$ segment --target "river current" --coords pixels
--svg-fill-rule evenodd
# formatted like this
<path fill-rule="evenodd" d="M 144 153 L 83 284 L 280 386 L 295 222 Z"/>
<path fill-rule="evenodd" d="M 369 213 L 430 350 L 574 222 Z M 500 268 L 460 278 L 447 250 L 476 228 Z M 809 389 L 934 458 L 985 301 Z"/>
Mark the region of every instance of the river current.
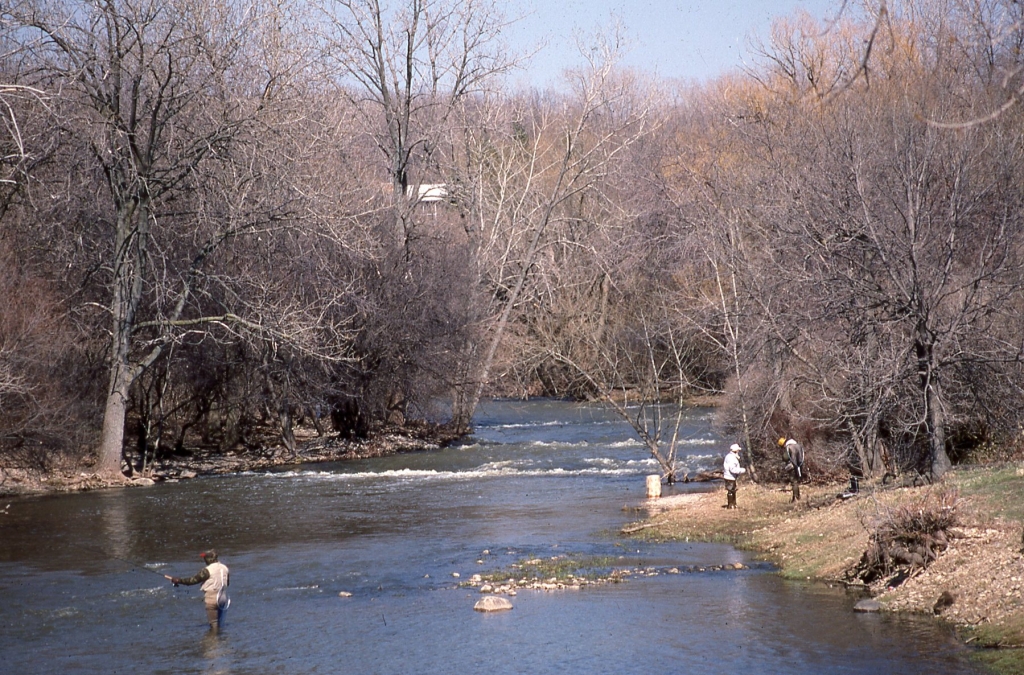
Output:
<path fill-rule="evenodd" d="M 0 674 L 96 673 L 353 674 L 515 673 L 548 674 L 714 673 L 779 674 L 975 673 L 966 651 L 945 628 L 929 619 L 857 614 L 851 610 L 857 598 L 825 585 L 784 581 L 769 567 L 726 545 L 688 543 L 650 544 L 619 535 L 644 499 L 644 476 L 658 471 L 628 427 L 602 406 L 543 401 L 486 401 L 475 418 L 475 435 L 457 446 L 431 452 L 163 484 L 151 488 L 15 499 L 0 517 Z M 472 611 L 480 592 L 458 585 L 475 574 L 504 569 L 521 559 L 564 555 L 612 556 L 624 566 L 665 570 L 745 562 L 750 569 L 662 574 L 573 591 L 519 591 L 511 611 L 488 614 Z M 220 635 L 208 635 L 199 587 L 173 587 L 160 575 L 190 576 L 203 567 L 197 553 L 212 546 L 231 569 L 231 607 Z M 716 467 L 728 443 L 711 432 L 711 410 L 693 409 L 684 423 L 680 466 L 689 472 Z M 721 487 L 690 484 L 673 487 L 677 491 Z"/>

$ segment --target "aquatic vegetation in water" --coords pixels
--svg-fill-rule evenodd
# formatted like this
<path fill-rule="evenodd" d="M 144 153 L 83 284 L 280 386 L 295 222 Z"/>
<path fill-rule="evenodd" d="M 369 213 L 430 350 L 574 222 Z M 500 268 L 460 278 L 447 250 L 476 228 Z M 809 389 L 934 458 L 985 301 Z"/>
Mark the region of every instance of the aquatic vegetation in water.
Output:
<path fill-rule="evenodd" d="M 594 584 L 620 581 L 632 572 L 615 566 L 623 562 L 615 556 L 591 556 L 559 555 L 550 557 L 523 559 L 506 567 L 486 574 L 474 575 L 471 580 L 460 585 L 467 586 L 480 586 L 483 592 L 508 592 L 526 588 L 545 590 L 575 589 Z"/>
<path fill-rule="evenodd" d="M 719 565 L 662 568 L 650 567 L 633 567 L 625 565 L 625 556 L 603 556 L 561 555 L 548 558 L 532 558 L 523 560 L 491 573 L 474 575 L 469 581 L 459 583 L 460 587 L 478 587 L 482 593 L 515 594 L 517 590 L 578 590 L 588 586 L 610 583 L 618 583 L 634 578 L 658 576 L 662 574 L 697 573 L 750 569 L 746 565 L 739 563 L 730 563 Z"/>

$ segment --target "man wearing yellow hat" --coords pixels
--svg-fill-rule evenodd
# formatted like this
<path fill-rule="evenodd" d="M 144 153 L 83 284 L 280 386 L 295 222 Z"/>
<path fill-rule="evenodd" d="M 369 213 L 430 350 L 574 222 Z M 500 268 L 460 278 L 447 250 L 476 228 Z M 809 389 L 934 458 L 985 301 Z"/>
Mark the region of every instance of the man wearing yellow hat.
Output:
<path fill-rule="evenodd" d="M 787 462 L 785 469 L 790 472 L 792 485 L 792 493 L 791 502 L 801 499 L 800 498 L 799 484 L 803 477 L 804 473 L 804 463 L 805 457 L 803 447 L 794 439 L 787 439 L 781 436 L 778 440 L 778 445 L 783 448 L 784 454 L 784 458 Z"/>

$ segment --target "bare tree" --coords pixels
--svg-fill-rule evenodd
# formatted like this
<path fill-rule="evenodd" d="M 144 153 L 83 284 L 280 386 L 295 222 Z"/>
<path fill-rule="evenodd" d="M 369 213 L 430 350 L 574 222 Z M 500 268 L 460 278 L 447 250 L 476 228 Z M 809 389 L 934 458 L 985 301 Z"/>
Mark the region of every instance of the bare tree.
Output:
<path fill-rule="evenodd" d="M 18 29 L 31 70 L 22 75 L 42 90 L 61 91 L 69 106 L 70 119 L 90 146 L 94 163 L 104 177 L 112 224 L 107 261 L 109 297 L 104 306 L 110 317 L 109 381 L 100 449 L 100 470 L 113 475 L 119 472 L 130 387 L 141 372 L 159 356 L 165 342 L 157 340 L 139 355 L 136 331 L 152 271 L 153 236 L 160 205 L 186 190 L 208 162 L 225 157 L 232 143 L 274 94 L 279 72 L 251 68 L 264 41 L 253 39 L 270 9 L 257 2 L 209 4 L 128 0 L 103 3 L 26 0 L 6 5 L 1 19 Z M 193 258 L 193 272 L 184 276 L 170 321 L 178 320 L 195 274 L 211 251 L 231 233 L 223 231 L 199 247 Z"/>
<path fill-rule="evenodd" d="M 46 95 L 40 90 L 29 86 L 5 83 L 0 79 L 0 120 L 4 132 L 0 137 L 0 220 L 3 217 L 19 189 L 23 186 L 28 175 L 51 154 L 45 143 L 35 147 L 33 141 L 27 138 L 25 114 L 45 119 L 47 115 Z M 0 72 L 0 78 L 5 75 Z"/>
<path fill-rule="evenodd" d="M 341 93 L 351 101 L 364 120 L 365 127 L 386 162 L 396 233 L 409 258 L 415 233 L 415 206 L 419 200 L 418 183 L 434 183 L 430 176 L 412 177 L 412 168 L 428 166 L 448 120 L 464 99 L 484 91 L 490 83 L 515 65 L 515 59 L 502 42 L 501 31 L 506 25 L 499 6 L 490 0 L 453 1 L 449 0 L 401 0 L 391 3 L 374 0 L 330 0 L 320 3 L 331 31 L 325 36 L 325 55 L 335 67 L 334 77 Z"/>
<path fill-rule="evenodd" d="M 847 437 L 861 467 L 877 465 L 877 440 L 912 448 L 907 458 L 935 479 L 949 469 L 949 435 L 992 407 L 985 383 L 968 373 L 996 370 L 1000 379 L 1019 382 L 1021 345 L 1005 337 L 1017 323 L 1009 309 L 1020 285 L 1018 192 L 1013 186 L 1021 167 L 1019 151 L 996 141 L 1018 122 L 1010 117 L 988 129 L 964 128 L 955 133 L 930 123 L 989 100 L 990 84 L 944 50 L 949 40 L 936 41 L 918 31 L 931 26 L 923 15 L 913 21 L 888 20 L 886 38 L 892 48 L 876 53 L 871 62 L 877 77 L 870 88 L 820 102 L 799 95 L 803 86 L 788 74 L 779 80 L 765 75 L 766 88 L 753 115 L 744 115 L 741 125 L 753 142 L 747 157 L 769 175 L 776 192 L 769 209 L 753 205 L 750 233 L 764 243 L 762 266 L 750 266 L 748 288 L 765 328 L 765 366 L 780 387 L 775 406 L 800 406 L 807 421 L 824 438 Z M 807 48 L 819 51 L 798 60 L 823 64 L 843 62 L 844 54 L 824 38 Z M 790 56 L 772 63 L 790 63 Z"/>
<path fill-rule="evenodd" d="M 574 209 L 589 199 L 603 201 L 598 185 L 632 145 L 647 132 L 649 103 L 638 90 L 637 83 L 616 70 L 619 46 L 615 36 L 598 39 L 586 65 L 568 75 L 569 93 L 559 98 L 519 98 L 508 102 L 492 101 L 491 105 L 504 105 L 504 115 L 496 118 L 497 127 L 467 125 L 465 135 L 457 141 L 459 172 L 453 183 L 462 189 L 454 194 L 465 215 L 463 222 L 470 245 L 473 265 L 489 298 L 481 319 L 485 337 L 454 405 L 454 423 L 465 428 L 491 376 L 492 369 L 509 327 L 527 303 L 536 307 L 530 287 L 533 276 L 553 272 L 561 243 L 560 230 L 580 218 Z"/>

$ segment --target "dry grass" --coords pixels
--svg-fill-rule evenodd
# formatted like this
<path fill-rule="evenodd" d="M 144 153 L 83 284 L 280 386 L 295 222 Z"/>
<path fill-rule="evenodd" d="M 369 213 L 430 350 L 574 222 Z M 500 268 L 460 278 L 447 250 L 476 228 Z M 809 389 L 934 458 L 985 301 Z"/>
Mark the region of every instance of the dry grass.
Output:
<path fill-rule="evenodd" d="M 868 533 L 856 516 L 850 518 L 852 504 L 835 501 L 836 488 L 808 487 L 804 489 L 802 502 L 790 503 L 790 492 L 746 484 L 739 491 L 737 510 L 724 509 L 724 490 L 685 496 L 685 501 L 659 500 L 651 504 L 649 526 L 642 531 L 646 538 L 727 542 L 758 551 L 766 558 L 779 564 L 784 575 L 795 578 L 839 579 L 843 571 L 858 560 L 867 543 Z"/>
<path fill-rule="evenodd" d="M 869 588 L 888 611 L 932 614 L 938 598 L 946 592 L 954 601 L 942 611 L 941 619 L 953 624 L 971 645 L 1016 649 L 978 652 L 983 660 L 998 673 L 1024 673 L 1024 604 L 1024 560 L 1021 522 L 1024 518 L 1024 466 L 959 471 L 948 476 L 943 486 L 915 488 L 883 489 L 876 485 L 866 485 L 859 496 L 845 501 L 835 499 L 840 487 L 816 487 L 804 489 L 804 501 L 791 505 L 789 492 L 741 484 L 738 510 L 726 510 L 724 490 L 652 501 L 647 522 L 634 526 L 644 538 L 732 542 L 778 564 L 785 577 L 839 582 L 858 564 L 875 534 L 900 513 L 915 519 L 926 503 L 942 506 L 954 494 L 958 521 L 948 546 L 926 569 L 916 568 L 894 589 L 880 581 Z"/>

